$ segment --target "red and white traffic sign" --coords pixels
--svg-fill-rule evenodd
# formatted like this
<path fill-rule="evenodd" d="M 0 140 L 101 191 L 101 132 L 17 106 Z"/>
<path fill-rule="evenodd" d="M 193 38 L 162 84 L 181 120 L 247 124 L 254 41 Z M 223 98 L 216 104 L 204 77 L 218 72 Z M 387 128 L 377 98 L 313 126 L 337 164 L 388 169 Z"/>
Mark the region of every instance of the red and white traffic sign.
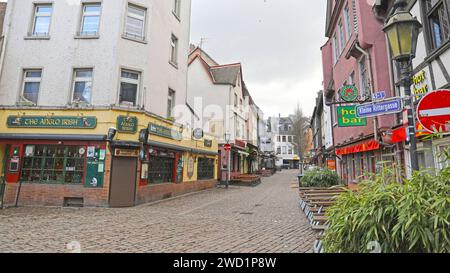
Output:
<path fill-rule="evenodd" d="M 225 144 L 224 147 L 225 152 L 226 151 L 230 151 L 231 149 L 231 144 Z"/>
<path fill-rule="evenodd" d="M 439 90 L 432 92 L 423 97 L 419 103 L 417 110 L 417 113 L 420 124 L 424 127 L 424 129 L 432 133 L 439 132 L 446 134 L 450 134 L 450 90 Z"/>

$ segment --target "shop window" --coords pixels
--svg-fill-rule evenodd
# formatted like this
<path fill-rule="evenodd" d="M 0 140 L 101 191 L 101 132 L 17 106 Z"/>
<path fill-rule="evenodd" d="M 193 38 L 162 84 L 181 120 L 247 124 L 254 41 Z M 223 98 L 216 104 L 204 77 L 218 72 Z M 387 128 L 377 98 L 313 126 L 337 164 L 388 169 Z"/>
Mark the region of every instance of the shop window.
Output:
<path fill-rule="evenodd" d="M 214 163 L 214 159 L 206 158 L 198 158 L 198 164 L 197 168 L 198 174 L 198 180 L 203 180 L 214 179 L 214 168 L 215 170 Z"/>
<path fill-rule="evenodd" d="M 450 37 L 449 7 L 446 8 L 447 3 L 443 0 L 426 0 L 425 3 L 426 16 L 428 19 L 429 28 L 428 28 L 430 36 L 432 49 L 436 49 L 442 46 Z"/>
<path fill-rule="evenodd" d="M 82 184 L 85 170 L 85 157 L 86 147 L 82 146 L 55 146 L 33 145 L 27 145 L 25 148 L 25 153 L 22 167 L 21 178 L 22 182 L 43 183 L 57 183 L 78 184 Z"/>
<path fill-rule="evenodd" d="M 174 158 L 158 156 L 152 156 L 151 154 L 149 162 L 149 168 L 148 173 L 149 183 L 157 184 L 160 183 L 169 183 L 173 182 L 174 162 Z"/>

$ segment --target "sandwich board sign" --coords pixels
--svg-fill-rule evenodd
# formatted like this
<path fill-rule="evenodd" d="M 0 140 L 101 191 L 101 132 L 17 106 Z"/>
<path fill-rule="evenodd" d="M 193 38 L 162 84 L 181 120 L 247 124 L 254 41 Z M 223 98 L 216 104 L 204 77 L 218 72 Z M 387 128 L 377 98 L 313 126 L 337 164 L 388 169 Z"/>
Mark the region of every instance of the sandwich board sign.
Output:
<path fill-rule="evenodd" d="M 426 95 L 421 99 L 418 105 L 417 112 L 418 118 L 420 123 L 427 132 L 433 133 L 437 133 L 450 134 L 450 90 L 437 90 Z"/>

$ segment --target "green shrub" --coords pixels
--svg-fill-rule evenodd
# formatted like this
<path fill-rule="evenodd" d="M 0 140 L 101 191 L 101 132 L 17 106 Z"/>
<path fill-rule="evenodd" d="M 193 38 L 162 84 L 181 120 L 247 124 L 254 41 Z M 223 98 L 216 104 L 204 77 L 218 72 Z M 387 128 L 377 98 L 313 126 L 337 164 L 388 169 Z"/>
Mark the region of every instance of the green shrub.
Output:
<path fill-rule="evenodd" d="M 404 184 L 396 183 L 395 176 L 389 171 L 385 171 L 375 177 L 375 181 L 367 181 L 363 183 L 360 192 L 348 192 L 340 196 L 336 204 L 327 211 L 329 229 L 325 232 L 323 240 L 325 252 L 337 253 L 336 252 L 350 253 L 369 252 L 368 243 L 375 241 L 380 243 L 382 253 L 450 253 L 450 168 L 443 169 L 437 176 L 428 171 L 415 173 L 411 180 L 407 180 Z"/>
<path fill-rule="evenodd" d="M 305 172 L 303 178 L 301 179 L 301 183 L 303 187 L 328 187 L 335 186 L 341 184 L 341 181 L 339 177 L 336 172 L 331 171 L 327 169 L 322 169 L 316 168 Z"/>

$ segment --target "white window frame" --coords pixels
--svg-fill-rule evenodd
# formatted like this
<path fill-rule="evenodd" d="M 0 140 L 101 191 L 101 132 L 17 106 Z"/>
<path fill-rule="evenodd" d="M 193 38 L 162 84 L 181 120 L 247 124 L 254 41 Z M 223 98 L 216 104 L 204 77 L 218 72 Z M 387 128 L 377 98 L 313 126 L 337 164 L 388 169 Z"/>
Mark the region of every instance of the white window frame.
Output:
<path fill-rule="evenodd" d="M 87 3 L 82 3 L 82 10 L 80 26 L 78 35 L 81 36 L 98 36 L 99 34 L 101 19 L 102 3 L 100 2 L 85 2 Z M 98 18 L 98 22 L 97 31 L 93 34 L 88 33 L 83 30 L 84 26 L 85 18 L 88 17 L 93 17 L 95 16 L 99 17 Z M 90 7 L 88 6 L 99 6 L 99 11 L 97 12 L 88 12 L 86 11 L 86 7 Z"/>
<path fill-rule="evenodd" d="M 170 63 L 177 65 L 178 63 L 178 47 L 179 41 L 178 37 L 173 34 L 171 35 L 170 44 L 171 48 Z"/>
<path fill-rule="evenodd" d="M 348 2 L 344 8 L 344 24 L 346 36 L 346 40 L 347 42 L 350 38 L 352 34 L 351 22 L 350 11 Z"/>
<path fill-rule="evenodd" d="M 93 87 L 93 81 L 94 73 L 93 68 L 74 68 L 73 71 L 72 89 L 71 98 L 71 102 L 74 103 L 86 104 L 90 104 L 92 103 Z M 90 81 L 91 83 L 91 89 L 90 100 L 89 102 L 77 101 L 74 100 L 75 90 L 75 83 L 78 82 L 88 82 Z M 88 69 L 91 73 L 91 77 L 90 78 L 86 77 L 77 77 L 77 72 L 82 71 L 88 71 Z"/>
<path fill-rule="evenodd" d="M 52 21 L 53 13 L 53 4 L 51 3 L 35 3 L 34 6 L 33 16 L 32 27 L 29 36 L 36 37 L 48 37 L 50 34 L 50 30 Z M 48 25 L 48 32 L 44 34 L 38 34 L 34 31 L 36 31 L 36 22 L 38 17 L 49 17 L 50 19 Z M 50 13 L 47 12 L 39 13 L 37 9 L 41 7 L 48 7 L 52 8 Z"/>
<path fill-rule="evenodd" d="M 127 9 L 125 23 L 124 32 L 124 36 L 131 39 L 141 41 L 145 41 L 146 37 L 147 14 L 147 8 L 130 3 L 127 4 Z M 128 20 L 130 17 L 143 22 L 143 24 L 141 32 L 141 36 L 136 36 L 135 34 L 129 33 L 127 32 Z M 144 16 L 137 15 L 130 12 L 130 7 L 140 10 L 144 11 Z"/>
<path fill-rule="evenodd" d="M 33 103 L 34 105 L 38 105 L 40 94 L 42 81 L 43 73 L 43 69 L 38 68 L 34 69 L 30 68 L 32 69 L 23 69 L 23 74 L 22 78 L 23 78 L 21 87 L 20 98 L 20 102 L 24 102 Z M 36 83 L 38 82 L 39 84 L 39 88 L 36 102 L 33 102 L 25 98 L 25 87 L 26 83 Z M 38 77 L 27 77 L 27 72 L 40 72 L 42 76 Z"/>
<path fill-rule="evenodd" d="M 333 61 L 335 65 L 338 61 L 339 55 L 339 46 L 337 36 L 335 33 L 332 38 L 332 42 L 333 58 L 334 59 Z"/>
<path fill-rule="evenodd" d="M 339 55 L 341 55 L 345 48 L 346 44 L 346 40 L 344 32 L 344 28 L 342 22 L 343 21 L 339 21 L 338 25 L 339 41 Z"/>
<path fill-rule="evenodd" d="M 170 88 L 169 89 L 168 93 L 167 108 L 167 117 L 173 117 L 173 110 L 175 106 L 175 101 L 176 91 Z"/>
<path fill-rule="evenodd" d="M 370 88 L 368 80 L 369 80 L 368 70 L 366 57 L 364 56 L 359 60 L 358 65 L 359 75 L 360 93 L 360 95 L 365 98 L 366 96 L 370 95 L 370 90 L 365 90 L 364 86 L 365 87 L 368 89 Z M 364 69 L 366 82 L 364 84 L 362 64 L 363 66 L 364 64 Z"/>
<path fill-rule="evenodd" d="M 180 19 L 181 13 L 181 0 L 174 0 L 174 2 L 173 11 L 172 11 L 175 16 L 179 19 Z"/>
<path fill-rule="evenodd" d="M 139 106 L 141 89 L 141 83 L 142 73 L 143 72 L 125 68 L 121 68 L 120 71 L 119 93 L 118 98 L 118 102 L 120 106 L 129 105 L 126 103 L 124 104 L 121 100 L 122 83 L 126 83 L 135 84 L 137 85 L 136 94 L 136 98 L 135 105 L 131 107 L 137 107 Z M 139 75 L 137 80 L 123 77 L 121 73 L 126 72 Z"/>

